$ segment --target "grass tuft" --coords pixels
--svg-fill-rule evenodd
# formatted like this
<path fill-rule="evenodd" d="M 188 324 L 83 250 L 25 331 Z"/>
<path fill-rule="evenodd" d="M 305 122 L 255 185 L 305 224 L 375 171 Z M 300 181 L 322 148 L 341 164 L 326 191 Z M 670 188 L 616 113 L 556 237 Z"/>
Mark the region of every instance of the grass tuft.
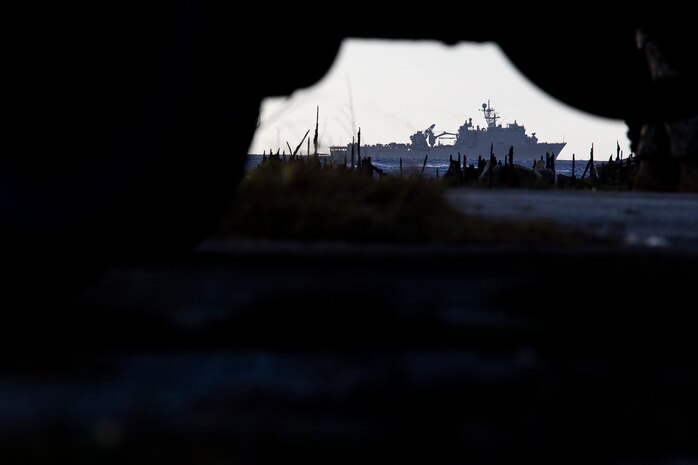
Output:
<path fill-rule="evenodd" d="M 242 181 L 235 200 L 220 225 L 217 236 L 299 240 L 334 240 L 356 242 L 380 242 L 513 243 L 517 244 L 548 242 L 567 243 L 580 242 L 584 238 L 560 230 L 548 220 L 530 220 L 522 221 L 490 219 L 478 216 L 465 216 L 450 206 L 443 195 L 447 187 L 444 183 L 415 176 L 407 178 L 385 176 L 380 179 L 349 171 L 343 167 L 323 167 L 310 161 L 295 161 L 289 162 L 271 161 L 249 172 Z"/>

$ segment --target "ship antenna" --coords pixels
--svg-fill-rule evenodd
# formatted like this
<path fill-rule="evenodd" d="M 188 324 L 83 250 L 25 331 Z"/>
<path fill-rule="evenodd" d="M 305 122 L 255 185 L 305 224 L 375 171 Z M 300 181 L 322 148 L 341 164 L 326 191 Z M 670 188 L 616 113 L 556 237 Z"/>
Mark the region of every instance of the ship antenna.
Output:
<path fill-rule="evenodd" d="M 496 120 L 500 118 L 496 114 L 494 109 L 490 105 L 490 101 L 488 98 L 488 102 L 482 104 L 482 109 L 485 119 L 487 123 L 488 127 L 496 127 Z"/>

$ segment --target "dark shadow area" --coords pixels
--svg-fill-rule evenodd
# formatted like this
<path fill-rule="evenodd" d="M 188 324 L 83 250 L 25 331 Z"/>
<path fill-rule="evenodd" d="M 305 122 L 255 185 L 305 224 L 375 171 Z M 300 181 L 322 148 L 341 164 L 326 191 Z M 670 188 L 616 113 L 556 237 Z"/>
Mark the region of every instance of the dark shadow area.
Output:
<path fill-rule="evenodd" d="M 7 131 L 11 143 L 0 166 L 0 219 L 3 271 L 0 318 L 0 457 L 10 463 L 260 463 L 296 461 L 307 463 L 509 463 L 523 459 L 541 463 L 698 463 L 698 372 L 696 364 L 695 249 L 644 248 L 611 242 L 516 240 L 449 242 L 418 234 L 449 230 L 433 212 L 454 212 L 403 186 L 374 191 L 370 200 L 379 208 L 403 195 L 395 223 L 369 224 L 360 205 L 348 223 L 330 225 L 348 234 L 339 242 L 252 232 L 270 240 L 206 242 L 228 217 L 236 234 L 262 213 L 241 209 L 226 217 L 243 178 L 243 167 L 263 96 L 286 94 L 317 81 L 328 69 L 343 37 L 495 41 L 532 81 L 558 99 L 594 114 L 625 119 L 640 164 L 640 190 L 691 191 L 697 182 L 695 37 L 689 7 L 667 2 L 610 13 L 588 3 L 556 22 L 522 20 L 547 13 L 537 5 L 494 7 L 470 5 L 462 16 L 453 14 L 415 26 L 413 10 L 381 14 L 348 5 L 339 17 L 309 16 L 296 5 L 239 7 L 184 0 L 161 5 L 57 6 L 41 11 L 14 7 L 7 63 Z M 416 235 L 387 244 L 417 218 L 424 218 Z M 534 221 L 534 234 L 559 238 L 555 230 Z M 374 240 L 350 241 L 371 226 Z M 298 208 L 285 221 L 315 217 Z M 493 221 L 485 226 L 495 231 L 510 227 Z M 279 207 L 273 220 L 290 210 Z"/>

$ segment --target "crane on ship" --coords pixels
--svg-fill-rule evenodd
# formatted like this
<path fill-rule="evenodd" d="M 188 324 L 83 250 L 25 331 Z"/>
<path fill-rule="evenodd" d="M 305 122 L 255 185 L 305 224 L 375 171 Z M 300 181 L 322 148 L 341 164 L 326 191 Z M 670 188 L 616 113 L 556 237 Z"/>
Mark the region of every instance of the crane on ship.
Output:
<path fill-rule="evenodd" d="M 455 139 L 457 134 L 452 133 L 444 131 L 439 134 L 435 134 L 433 131 L 436 125 L 433 124 L 423 131 L 423 134 L 430 147 L 433 147 L 438 139 L 444 137 L 444 138 Z"/>
<path fill-rule="evenodd" d="M 456 138 L 458 134 L 444 131 L 434 137 L 437 138 L 437 139 L 443 137 L 449 139 Z"/>
<path fill-rule="evenodd" d="M 435 128 L 436 124 L 432 124 L 432 125 L 427 128 L 427 129 L 423 131 L 423 134 L 427 142 L 430 147 L 434 145 L 436 140 L 436 136 L 434 135 L 433 130 Z"/>

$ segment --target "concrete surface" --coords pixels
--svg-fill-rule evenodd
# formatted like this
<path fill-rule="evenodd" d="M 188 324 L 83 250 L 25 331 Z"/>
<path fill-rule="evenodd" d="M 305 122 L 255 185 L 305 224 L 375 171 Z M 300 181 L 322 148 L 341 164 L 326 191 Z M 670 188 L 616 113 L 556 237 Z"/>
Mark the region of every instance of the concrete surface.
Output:
<path fill-rule="evenodd" d="M 564 227 L 581 230 L 600 235 L 620 235 L 627 244 L 653 247 L 698 250 L 698 195 L 690 194 L 646 192 L 614 192 L 562 190 L 558 191 L 507 189 L 454 189 L 447 192 L 447 198 L 454 207 L 466 214 L 475 214 L 496 218 L 514 218 L 518 219 L 547 218 Z"/>

